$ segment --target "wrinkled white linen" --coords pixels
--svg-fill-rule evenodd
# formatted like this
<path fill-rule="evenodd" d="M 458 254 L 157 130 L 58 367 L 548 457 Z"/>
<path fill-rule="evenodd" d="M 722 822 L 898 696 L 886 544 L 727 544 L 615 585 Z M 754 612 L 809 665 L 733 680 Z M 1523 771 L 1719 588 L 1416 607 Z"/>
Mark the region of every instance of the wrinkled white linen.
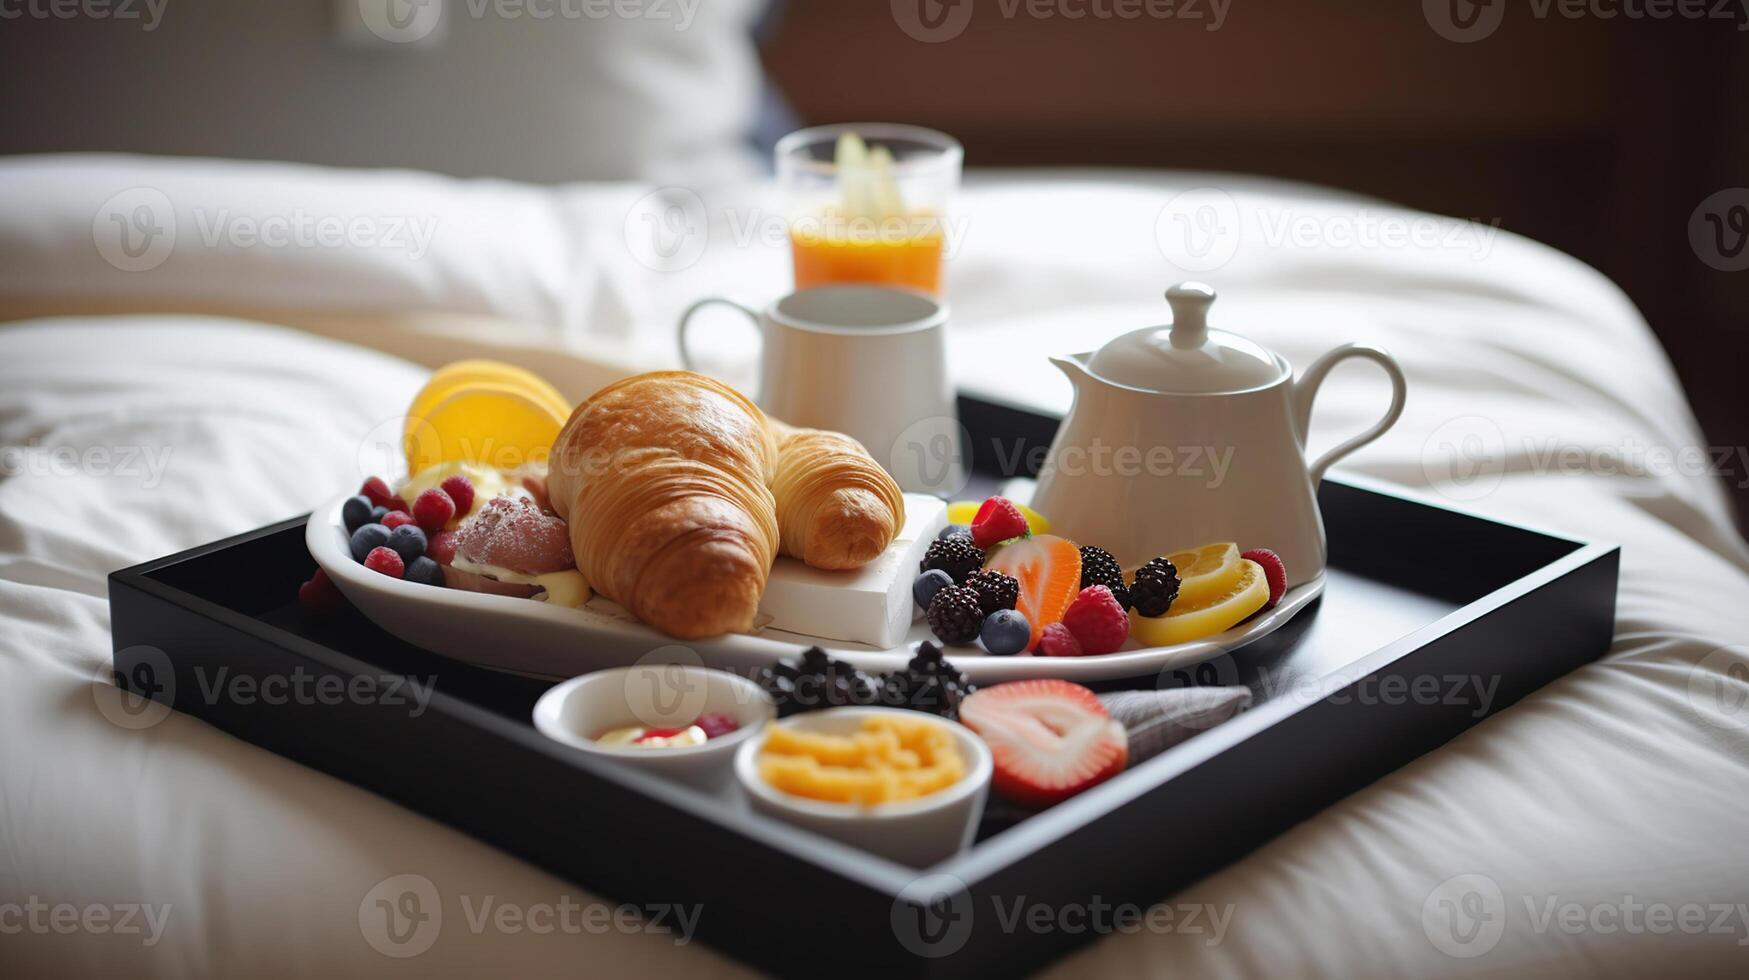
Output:
<path fill-rule="evenodd" d="M 1339 246 L 1334 228 L 1429 218 L 1337 194 L 1196 175 L 1021 174 L 969 183 L 963 246 L 953 265 L 955 367 L 966 386 L 1045 408 L 1066 406 L 1068 387 L 1042 359 L 1166 317 L 1159 291 L 1179 277 L 1155 242 L 1160 209 L 1183 187 L 1221 185 L 1247 222 L 1231 262 L 1196 274 L 1221 289 L 1215 320 L 1279 349 L 1299 367 L 1344 339 L 1388 346 L 1409 374 L 1410 398 L 1402 422 L 1343 469 L 1444 494 L 1471 509 L 1623 546 L 1616 642 L 1604 662 L 1579 670 L 1166 901 L 1230 910 L 1224 933 L 1169 931 L 1107 936 L 1049 970 L 1068 975 L 1720 974 L 1746 962 L 1749 816 L 1749 558 L 1714 480 L 1649 452 L 1704 447 L 1668 366 L 1639 316 L 1612 285 L 1567 257 L 1504 233 L 1459 248 Z M 179 714 L 137 733 L 105 719 L 116 693 L 92 682 L 109 657 L 106 572 L 299 512 L 372 465 L 372 429 L 399 414 L 422 372 L 374 351 L 368 329 L 344 343 L 227 319 L 113 316 L 0 325 L 0 440 L 11 468 L 0 492 L 0 902 L 169 903 L 161 938 L 28 931 L 0 937 L 0 962 L 11 976 L 130 971 L 136 974 L 624 975 L 635 970 L 734 976 L 743 970 L 708 948 L 645 934 L 565 935 L 468 928 L 484 897 L 526 908 L 589 894 L 370 794 L 263 752 Z M 604 186 L 542 190 L 399 175 L 108 158 L 0 162 L 0 294 L 204 295 L 244 304 L 496 313 L 534 322 L 525 332 L 474 337 L 480 350 L 537 339 L 640 366 L 672 361 L 671 315 L 697 296 L 718 291 L 760 303 L 788 281 L 781 243 L 741 244 L 725 212 L 697 262 L 651 269 L 624 244 L 642 189 Z M 91 248 L 91 210 L 143 169 L 194 194 L 327 202 L 417 194 L 452 227 L 477 228 L 408 269 L 347 251 L 176 255 L 156 272 L 120 273 Z M 432 951 L 405 960 L 380 956 L 360 934 L 358 908 L 373 885 L 404 872 L 429 877 L 444 897 L 444 926 Z M 1363 426 L 1383 408 L 1383 380 L 1359 366 L 1334 373 L 1317 404 L 1315 448 Z M 1437 902 L 1481 880 L 1498 889 L 1499 939 L 1441 951 Z M 1704 928 L 1651 930 L 1643 909 L 1706 910 Z M 720 326 L 711 356 L 729 373 L 744 369 L 746 338 Z M 1318 228 L 1308 246 L 1277 240 L 1284 221 Z M 487 213 L 508 214 L 529 234 L 493 234 Z M 1638 460 L 1644 474 L 1604 472 L 1618 456 Z"/>

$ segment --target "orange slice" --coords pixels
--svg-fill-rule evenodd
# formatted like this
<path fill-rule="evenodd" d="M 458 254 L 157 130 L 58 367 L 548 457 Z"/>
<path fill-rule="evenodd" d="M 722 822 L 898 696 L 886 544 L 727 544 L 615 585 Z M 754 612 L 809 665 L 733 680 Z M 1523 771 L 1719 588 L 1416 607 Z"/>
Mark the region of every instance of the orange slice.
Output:
<path fill-rule="evenodd" d="M 473 383 L 450 392 L 420 418 L 410 418 L 407 449 L 409 472 L 416 474 L 431 466 L 454 461 L 470 462 L 508 470 L 547 456 L 567 417 L 554 406 L 518 387 L 498 384 Z"/>
<path fill-rule="evenodd" d="M 1027 620 L 1031 628 L 1028 649 L 1035 647 L 1046 625 L 1060 621 L 1078 593 L 1081 574 L 1081 559 L 1077 544 L 1062 537 L 1045 534 L 1021 538 L 1002 545 L 989 554 L 984 567 L 1010 575 L 1020 583 L 1017 609 Z"/>
<path fill-rule="evenodd" d="M 484 359 L 470 359 L 451 363 L 438 369 L 410 403 L 404 430 L 404 445 L 411 465 L 416 440 L 415 431 L 428 421 L 433 409 L 461 391 L 478 386 L 508 387 L 521 392 L 527 399 L 564 418 L 569 416 L 572 407 L 548 382 L 531 372 L 507 363 Z"/>
<path fill-rule="evenodd" d="M 1260 564 L 1240 558 L 1238 579 L 1227 591 L 1197 603 L 1186 603 L 1182 592 L 1165 615 L 1145 618 L 1131 611 L 1131 636 L 1148 647 L 1169 646 L 1203 639 L 1221 633 L 1246 619 L 1266 605 L 1270 594 L 1266 575 Z"/>
<path fill-rule="evenodd" d="M 1176 569 L 1180 580 L 1180 587 L 1173 609 L 1181 604 L 1192 606 L 1201 605 L 1230 591 L 1242 576 L 1241 555 L 1236 544 L 1229 542 L 1219 542 L 1186 551 L 1176 552 L 1166 556 Z"/>

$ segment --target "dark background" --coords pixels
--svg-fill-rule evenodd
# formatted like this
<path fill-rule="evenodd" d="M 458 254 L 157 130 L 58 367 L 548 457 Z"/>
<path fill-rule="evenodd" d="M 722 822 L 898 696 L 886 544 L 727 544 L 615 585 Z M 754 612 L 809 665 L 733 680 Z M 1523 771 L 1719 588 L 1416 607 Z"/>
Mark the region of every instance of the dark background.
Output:
<path fill-rule="evenodd" d="M 1603 0 L 1576 18 L 1505 0 L 1499 27 L 1482 40 L 1459 44 L 1439 34 L 1416 0 L 1233 0 L 1220 30 L 1209 32 L 1208 0 L 1196 0 L 1204 19 L 1035 18 L 1024 4 L 1010 18 L 999 0 L 974 0 L 970 23 L 952 40 L 922 44 L 897 27 L 893 7 L 882 0 L 789 0 L 771 18 L 763 52 L 768 72 L 805 123 L 894 118 L 951 132 L 966 145 L 969 166 L 1094 165 L 1229 170 L 1309 181 L 1369 194 L 1429 211 L 1499 224 L 1575 255 L 1619 283 L 1653 325 L 1681 375 L 1710 445 L 1739 446 L 1749 442 L 1749 395 L 1744 392 L 1749 320 L 1749 271 L 1719 272 L 1701 260 L 1689 239 L 1689 219 L 1709 194 L 1749 186 L 1749 31 L 1749 13 L 1733 5 L 1729 20 L 1603 18 L 1596 11 L 1621 10 L 1618 0 Z M 1749 473 L 1723 475 L 1736 500 L 1740 527 L 1749 527 Z M 1085 10 L 1095 0 L 1064 0 Z"/>

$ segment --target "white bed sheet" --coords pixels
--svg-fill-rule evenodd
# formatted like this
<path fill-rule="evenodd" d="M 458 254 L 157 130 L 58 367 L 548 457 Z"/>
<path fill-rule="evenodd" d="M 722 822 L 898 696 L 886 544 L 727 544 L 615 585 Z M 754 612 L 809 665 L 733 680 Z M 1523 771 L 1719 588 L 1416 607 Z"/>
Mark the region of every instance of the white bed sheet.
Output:
<path fill-rule="evenodd" d="M 1335 342 L 1363 338 L 1392 348 L 1411 379 L 1408 409 L 1395 431 L 1350 460 L 1348 471 L 1443 493 L 1477 510 L 1623 545 L 1617 636 L 1609 657 L 1562 680 L 1166 901 L 1227 910 L 1225 930 L 1110 935 L 1047 970 L 1065 975 L 1727 974 L 1749 956 L 1749 557 L 1713 477 L 1674 465 L 1626 475 L 1565 457 L 1704 447 L 1668 365 L 1634 310 L 1611 284 L 1561 254 L 1502 233 L 1480 249 L 1341 247 L 1329 228 L 1417 217 L 1370 202 L 1283 186 L 1188 175 L 1057 174 L 974 181 L 965 193 L 966 242 L 954 265 L 956 363 L 970 386 L 1055 408 L 1069 393 L 1038 355 L 1091 347 L 1106 335 L 1163 317 L 1158 292 L 1178 274 L 1155 246 L 1156 217 L 1178 189 L 1215 184 L 1231 195 L 1248 231 L 1227 266 L 1203 273 L 1223 290 L 1217 315 L 1304 365 Z M 468 916 L 487 898 L 521 908 L 595 901 L 586 892 L 360 790 L 278 758 L 179 714 L 138 732 L 112 722 L 118 694 L 99 680 L 109 655 L 106 572 L 299 512 L 376 465 L 373 429 L 397 416 L 422 375 L 415 365 L 367 349 L 383 339 L 360 327 L 349 344 L 232 319 L 108 316 L 0 325 L 0 443 L 11 471 L 0 482 L 0 964 L 7 975 L 481 975 L 741 974 L 744 969 L 705 947 L 650 933 L 572 934 L 473 928 Z M 554 343 L 640 367 L 669 360 L 671 314 L 704 292 L 768 299 L 787 279 L 780 245 L 741 246 L 722 214 L 699 261 L 666 270 L 638 264 L 622 246 L 642 188 L 536 189 L 314 170 L 113 157 L 0 163 L 0 296 L 203 296 L 244 303 L 498 313 L 547 325 L 476 339 L 479 345 Z M 178 255 L 159 277 L 124 274 L 96 259 L 89 210 L 128 185 L 173 182 L 259 202 L 251 183 L 317 204 L 418 191 L 449 227 L 486 227 L 506 207 L 552 235 L 463 237 L 410 271 L 347 256 Z M 443 928 L 429 951 L 404 960 L 378 954 L 358 927 L 359 904 L 377 883 L 407 872 L 430 878 L 443 897 Z M 159 937 L 10 927 L 32 903 L 169 905 Z M 1319 401 L 1316 444 L 1362 426 L 1380 402 L 1379 380 L 1360 368 L 1339 370 Z M 1443 951 L 1437 903 L 1476 883 L 1501 935 Z M 1705 917 L 1700 931 L 1649 928 L 1646 906 Z M 1469 481 L 1450 480 L 1447 445 L 1482 447 Z M 1274 241 L 1283 217 L 1324 228 L 1305 246 Z M 353 268 L 342 297 L 322 288 L 336 265 Z M 725 328 L 718 359 L 733 374 L 736 341 Z M 1561 925 L 1570 905 L 1587 920 L 1574 932 Z"/>

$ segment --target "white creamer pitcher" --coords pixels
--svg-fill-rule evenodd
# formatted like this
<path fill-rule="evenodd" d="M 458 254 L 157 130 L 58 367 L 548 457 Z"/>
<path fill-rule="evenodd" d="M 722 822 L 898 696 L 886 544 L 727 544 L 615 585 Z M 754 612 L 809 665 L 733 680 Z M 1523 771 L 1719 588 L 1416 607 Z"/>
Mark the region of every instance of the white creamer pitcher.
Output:
<path fill-rule="evenodd" d="M 1051 358 L 1074 384 L 1074 401 L 1050 448 L 1034 497 L 1034 505 L 1051 520 L 1054 531 L 1079 542 L 1105 546 L 1126 569 L 1163 554 L 1217 541 L 1236 541 L 1241 548 L 1271 548 L 1283 558 L 1290 587 L 1315 579 L 1326 567 L 1326 541 L 1315 489 L 1328 467 L 1383 433 L 1401 416 L 1406 384 L 1398 363 L 1383 349 L 1355 343 L 1340 346 L 1317 359 L 1296 381 L 1285 358 L 1243 337 L 1207 326 L 1214 289 L 1190 281 L 1171 287 L 1166 294 L 1174 315 L 1170 325 L 1132 330 L 1093 352 Z M 1379 363 L 1392 382 L 1391 403 L 1378 423 L 1307 463 L 1305 445 L 1314 398 L 1321 383 L 1336 362 L 1358 356 Z"/>

